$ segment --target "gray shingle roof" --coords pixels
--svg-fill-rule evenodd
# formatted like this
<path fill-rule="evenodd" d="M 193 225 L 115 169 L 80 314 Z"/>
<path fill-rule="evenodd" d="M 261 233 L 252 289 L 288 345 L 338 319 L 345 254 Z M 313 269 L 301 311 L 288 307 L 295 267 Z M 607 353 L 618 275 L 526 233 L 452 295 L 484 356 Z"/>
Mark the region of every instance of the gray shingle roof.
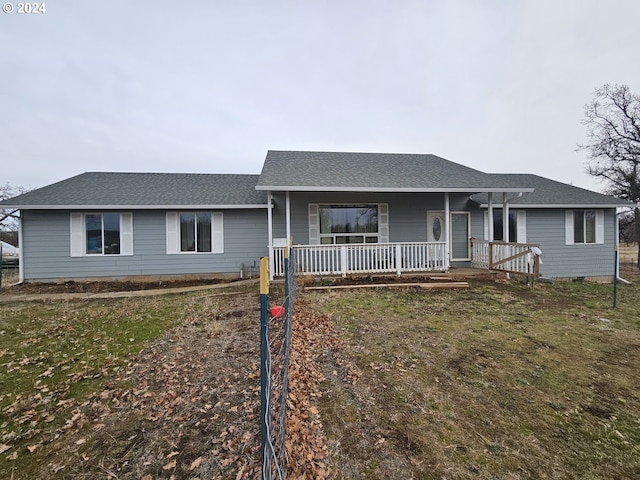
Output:
<path fill-rule="evenodd" d="M 266 207 L 266 194 L 255 190 L 259 175 L 219 174 L 134 173 L 118 173 L 88 172 L 1 202 L 0 207 L 31 208 L 95 207 L 102 208 L 106 206 L 119 207 L 149 207 L 147 208 L 218 206 L 236 207 L 262 205 Z"/>
<path fill-rule="evenodd" d="M 499 184 L 493 176 L 431 154 L 356 153 L 330 152 L 269 151 L 266 158 L 257 186 L 258 190 L 323 191 L 468 191 L 491 191 L 505 188 Z"/>
<path fill-rule="evenodd" d="M 506 185 L 523 185 L 534 189 L 534 191 L 513 199 L 511 194 L 509 204 L 513 205 L 547 207 L 560 206 L 599 206 L 603 207 L 632 206 L 629 202 L 613 197 L 531 174 L 490 174 L 500 183 Z M 472 195 L 472 200 L 481 205 L 488 203 L 488 195 L 483 193 Z M 493 201 L 497 208 L 502 201 L 501 196 L 494 196 Z"/>

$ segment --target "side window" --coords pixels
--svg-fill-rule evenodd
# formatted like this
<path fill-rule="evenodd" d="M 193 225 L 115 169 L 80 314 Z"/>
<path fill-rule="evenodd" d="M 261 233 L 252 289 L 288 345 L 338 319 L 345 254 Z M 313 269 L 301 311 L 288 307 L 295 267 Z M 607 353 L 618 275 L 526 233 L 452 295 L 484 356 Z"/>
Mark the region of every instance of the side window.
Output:
<path fill-rule="evenodd" d="M 167 254 L 192 253 L 224 253 L 223 238 L 223 214 L 219 212 L 167 212 L 166 218 Z"/>
<path fill-rule="evenodd" d="M 567 245 L 578 244 L 600 244 L 604 243 L 604 210 L 586 210 L 567 210 L 565 213 L 565 240 Z"/>
<path fill-rule="evenodd" d="M 114 255 L 133 255 L 133 215 L 129 213 L 72 213 L 70 219 L 71 241 L 71 256 Z"/>

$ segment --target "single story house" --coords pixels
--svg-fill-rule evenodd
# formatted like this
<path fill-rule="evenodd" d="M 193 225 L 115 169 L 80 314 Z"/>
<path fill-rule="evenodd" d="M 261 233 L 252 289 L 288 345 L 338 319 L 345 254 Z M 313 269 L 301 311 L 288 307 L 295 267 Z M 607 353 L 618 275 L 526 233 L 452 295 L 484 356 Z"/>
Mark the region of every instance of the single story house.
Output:
<path fill-rule="evenodd" d="M 631 206 L 625 201 L 534 175 L 520 174 L 488 174 L 433 155 L 372 153 L 269 151 L 260 175 L 140 173 L 85 173 L 1 202 L 0 207 L 20 209 L 21 280 L 26 281 L 48 281 L 113 277 L 225 274 L 241 276 L 256 271 L 260 257 L 269 255 L 272 275 L 282 274 L 282 259 L 290 244 L 300 272 L 319 275 L 357 273 L 446 271 L 455 266 L 480 266 L 520 272 L 533 268 L 532 253 L 542 253 L 539 274 L 552 278 L 612 277 L 618 234 L 617 208 Z"/>

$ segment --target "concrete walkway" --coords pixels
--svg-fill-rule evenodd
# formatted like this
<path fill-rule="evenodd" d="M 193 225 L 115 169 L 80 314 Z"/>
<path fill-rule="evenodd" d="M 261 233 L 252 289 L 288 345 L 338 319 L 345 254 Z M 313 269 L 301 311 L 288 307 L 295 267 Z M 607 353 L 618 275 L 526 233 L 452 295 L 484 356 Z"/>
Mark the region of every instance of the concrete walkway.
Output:
<path fill-rule="evenodd" d="M 259 279 L 249 279 L 234 282 L 206 285 L 169 288 L 164 288 L 141 290 L 94 293 L 87 292 L 85 293 L 55 293 L 7 295 L 0 289 L 0 304 L 5 303 L 36 301 L 78 300 L 124 298 L 154 296 L 190 292 L 222 289 L 255 284 L 259 284 Z"/>

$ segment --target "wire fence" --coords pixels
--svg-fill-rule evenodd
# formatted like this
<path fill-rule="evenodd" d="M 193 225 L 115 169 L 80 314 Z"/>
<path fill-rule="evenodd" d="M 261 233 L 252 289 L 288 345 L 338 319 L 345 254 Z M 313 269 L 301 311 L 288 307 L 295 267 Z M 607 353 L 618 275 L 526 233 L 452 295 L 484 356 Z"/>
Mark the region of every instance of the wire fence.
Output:
<path fill-rule="evenodd" d="M 286 479 L 287 458 L 286 443 L 286 422 L 288 381 L 292 326 L 296 289 L 296 267 L 292 259 L 284 258 L 284 296 L 282 304 L 269 308 L 268 286 L 264 288 L 264 283 L 268 283 L 268 272 L 261 271 L 261 425 L 262 447 L 262 480 Z M 262 281 L 265 274 L 267 279 Z"/>

